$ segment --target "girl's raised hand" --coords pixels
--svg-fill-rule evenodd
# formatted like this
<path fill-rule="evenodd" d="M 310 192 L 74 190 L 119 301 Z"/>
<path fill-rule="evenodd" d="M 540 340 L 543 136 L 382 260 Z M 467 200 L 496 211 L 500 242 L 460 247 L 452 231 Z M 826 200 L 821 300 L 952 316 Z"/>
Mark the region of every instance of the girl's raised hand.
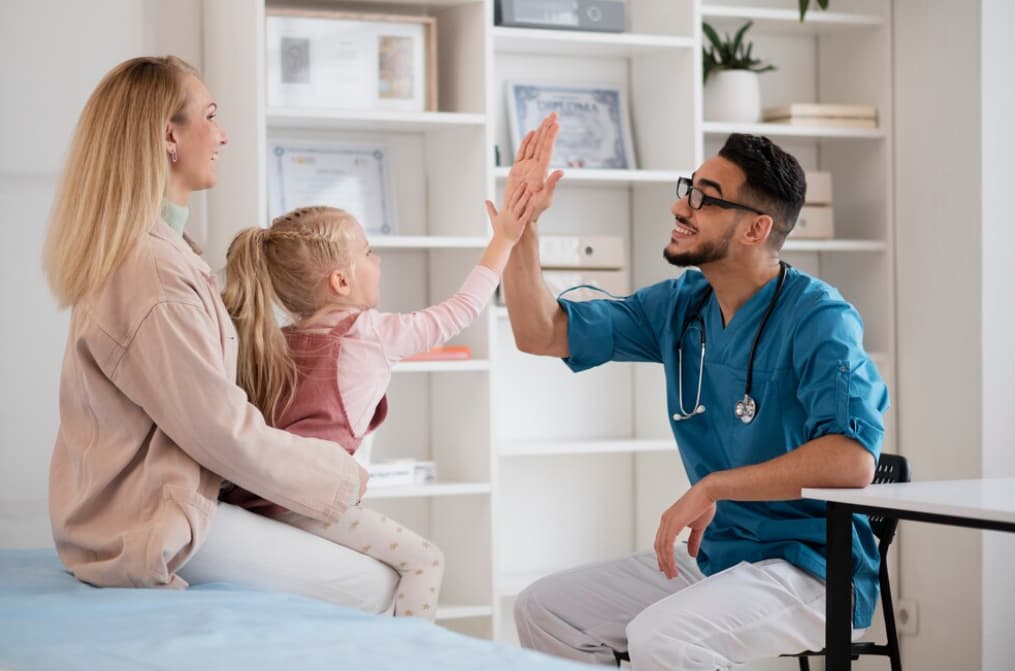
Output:
<path fill-rule="evenodd" d="M 486 201 L 486 205 L 493 229 L 495 237 L 501 237 L 509 241 L 513 244 L 519 240 L 532 219 L 534 208 L 532 193 L 525 183 L 519 183 L 512 193 L 505 192 L 506 202 L 499 213 L 492 201 Z"/>

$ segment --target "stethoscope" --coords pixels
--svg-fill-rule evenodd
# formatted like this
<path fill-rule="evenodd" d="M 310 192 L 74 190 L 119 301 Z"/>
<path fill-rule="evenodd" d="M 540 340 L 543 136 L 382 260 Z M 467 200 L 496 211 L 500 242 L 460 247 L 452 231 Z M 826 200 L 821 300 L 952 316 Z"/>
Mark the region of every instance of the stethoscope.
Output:
<path fill-rule="evenodd" d="M 678 396 L 679 412 L 673 415 L 673 420 L 677 422 L 685 420 L 705 412 L 705 406 L 700 404 L 707 337 L 705 323 L 700 314 L 713 293 L 710 285 L 693 314 L 685 322 L 677 345 L 678 361 Z M 754 359 L 759 342 L 768 320 L 777 304 L 789 265 L 780 260 L 780 271 L 776 288 L 756 333 L 749 356 L 746 378 L 744 397 L 736 402 L 734 409 L 735 416 L 745 424 L 750 424 L 756 417 L 758 410 L 758 404 L 751 394 Z M 683 383 L 682 344 L 685 336 L 696 321 L 699 325 L 700 341 L 699 374 L 695 402 L 692 410 L 688 411 L 684 408 L 683 395 Z"/>

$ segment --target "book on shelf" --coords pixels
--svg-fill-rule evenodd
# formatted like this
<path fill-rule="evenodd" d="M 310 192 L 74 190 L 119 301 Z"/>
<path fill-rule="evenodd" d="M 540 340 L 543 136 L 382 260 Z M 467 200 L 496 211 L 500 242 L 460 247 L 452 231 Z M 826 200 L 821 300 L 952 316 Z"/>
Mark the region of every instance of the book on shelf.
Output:
<path fill-rule="evenodd" d="M 407 362 L 444 361 L 469 360 L 472 356 L 470 347 L 461 345 L 454 345 L 450 346 L 440 346 L 405 357 L 403 361 Z"/>
<path fill-rule="evenodd" d="M 792 103 L 792 104 L 766 108 L 762 115 L 763 121 L 769 123 L 780 123 L 801 126 L 863 128 L 878 128 L 878 115 L 876 107 L 868 105 L 809 103 Z"/>
<path fill-rule="evenodd" d="M 423 484 L 436 481 L 436 464 L 432 461 L 421 461 L 413 459 L 396 459 L 371 463 L 366 466 L 369 476 L 369 487 L 402 486 Z"/>

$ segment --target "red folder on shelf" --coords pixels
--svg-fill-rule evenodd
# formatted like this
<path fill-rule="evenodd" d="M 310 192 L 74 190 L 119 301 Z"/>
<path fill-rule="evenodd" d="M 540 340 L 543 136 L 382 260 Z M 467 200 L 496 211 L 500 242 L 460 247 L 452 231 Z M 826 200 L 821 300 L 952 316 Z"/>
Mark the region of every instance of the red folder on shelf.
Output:
<path fill-rule="evenodd" d="M 472 358 L 471 349 L 467 346 L 438 346 L 427 351 L 418 353 L 405 357 L 402 361 L 436 361 L 459 360 L 467 360 Z"/>

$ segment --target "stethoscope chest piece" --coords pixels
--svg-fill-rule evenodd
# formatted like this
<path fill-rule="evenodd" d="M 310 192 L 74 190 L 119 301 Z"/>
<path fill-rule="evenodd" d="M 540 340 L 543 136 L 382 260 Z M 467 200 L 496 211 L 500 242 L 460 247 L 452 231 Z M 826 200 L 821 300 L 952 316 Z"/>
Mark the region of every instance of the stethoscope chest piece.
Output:
<path fill-rule="evenodd" d="M 742 400 L 738 401 L 735 406 L 735 415 L 745 424 L 750 424 L 754 419 L 757 413 L 757 405 L 754 399 L 749 395 L 745 395 Z"/>

